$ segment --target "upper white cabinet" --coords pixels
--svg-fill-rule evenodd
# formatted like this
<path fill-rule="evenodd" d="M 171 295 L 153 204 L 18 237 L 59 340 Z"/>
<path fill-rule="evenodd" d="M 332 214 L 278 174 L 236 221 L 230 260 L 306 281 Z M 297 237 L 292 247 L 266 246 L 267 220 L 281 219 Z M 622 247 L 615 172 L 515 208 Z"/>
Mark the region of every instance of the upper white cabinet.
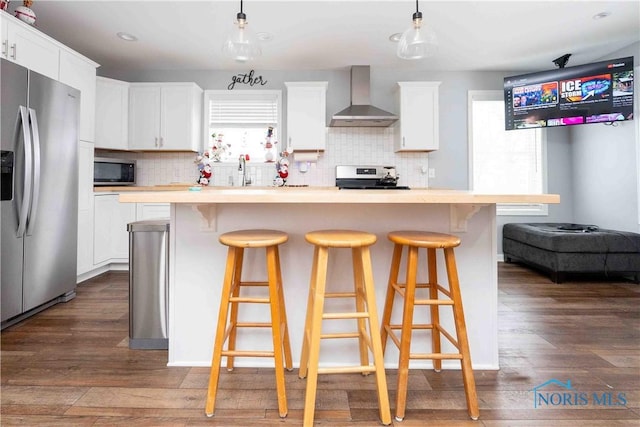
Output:
<path fill-rule="evenodd" d="M 136 150 L 200 151 L 202 147 L 202 89 L 193 83 L 131 83 L 129 90 L 129 149 Z"/>
<path fill-rule="evenodd" d="M 287 89 L 287 138 L 288 146 L 292 147 L 294 151 L 315 150 L 324 150 L 326 145 L 326 95 L 328 82 L 285 82 Z"/>
<path fill-rule="evenodd" d="M 60 56 L 59 81 L 81 91 L 79 139 L 83 141 L 94 142 L 95 138 L 95 113 L 96 91 L 96 68 L 98 64 L 84 57 L 73 52 L 61 48 Z"/>
<path fill-rule="evenodd" d="M 59 47 L 54 40 L 45 35 L 31 26 L 4 12 L 0 12 L 0 20 L 2 43 L 1 54 L 3 58 L 51 78 L 57 80 L 59 76 Z"/>
<path fill-rule="evenodd" d="M 398 82 L 399 88 L 398 92 L 400 111 L 400 120 L 394 125 L 395 132 L 394 151 L 432 151 L 439 149 L 439 104 L 438 89 L 441 82 Z"/>
<path fill-rule="evenodd" d="M 129 83 L 97 76 L 96 87 L 96 101 L 95 114 L 97 119 L 96 124 L 95 147 L 105 149 L 128 150 L 128 122 L 129 100 Z"/>

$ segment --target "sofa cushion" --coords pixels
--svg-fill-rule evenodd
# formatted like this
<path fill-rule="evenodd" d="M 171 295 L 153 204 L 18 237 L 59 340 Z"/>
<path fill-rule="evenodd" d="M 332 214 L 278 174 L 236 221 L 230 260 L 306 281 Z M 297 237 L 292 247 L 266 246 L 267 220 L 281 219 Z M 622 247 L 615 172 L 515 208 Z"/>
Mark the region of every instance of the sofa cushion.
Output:
<path fill-rule="evenodd" d="M 640 234 L 615 230 L 601 229 L 593 225 L 588 225 L 564 223 L 510 223 L 503 226 L 503 238 L 518 241 L 534 247 L 540 248 L 555 252 L 600 253 L 640 253 Z"/>

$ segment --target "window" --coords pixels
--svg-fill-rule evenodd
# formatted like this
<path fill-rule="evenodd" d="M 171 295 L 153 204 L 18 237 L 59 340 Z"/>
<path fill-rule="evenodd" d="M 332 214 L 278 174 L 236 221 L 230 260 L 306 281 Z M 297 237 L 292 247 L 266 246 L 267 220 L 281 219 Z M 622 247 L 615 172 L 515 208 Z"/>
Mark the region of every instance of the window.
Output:
<path fill-rule="evenodd" d="M 262 90 L 258 91 L 247 90 L 234 92 L 209 90 L 205 92 L 205 137 L 210 154 L 217 160 L 224 162 L 237 162 L 240 155 L 249 155 L 250 159 L 255 162 L 276 160 L 277 152 L 282 150 L 277 143 L 280 132 L 279 126 L 281 122 L 281 91 Z M 267 136 L 270 131 L 272 135 L 271 140 L 267 142 Z"/>
<path fill-rule="evenodd" d="M 475 191 L 490 193 L 521 194 L 540 194 L 546 191 L 545 131 L 541 129 L 532 129 L 505 131 L 504 122 L 504 103 L 502 91 L 469 91 L 468 103 L 469 115 L 469 170 L 470 188 Z M 547 204 L 497 204 L 497 215 L 547 215 Z"/>

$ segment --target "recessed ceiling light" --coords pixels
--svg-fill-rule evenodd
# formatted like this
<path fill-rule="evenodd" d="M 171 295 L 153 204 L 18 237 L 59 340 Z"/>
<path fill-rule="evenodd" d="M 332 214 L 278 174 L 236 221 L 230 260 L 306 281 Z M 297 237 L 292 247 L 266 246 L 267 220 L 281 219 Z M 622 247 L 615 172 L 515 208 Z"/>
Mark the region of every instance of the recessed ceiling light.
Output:
<path fill-rule="evenodd" d="M 599 20 L 607 17 L 611 15 L 611 12 L 607 11 L 604 11 L 597 14 L 592 17 L 595 20 Z"/>
<path fill-rule="evenodd" d="M 132 41 L 130 42 L 136 41 L 139 39 L 135 36 L 131 34 L 124 32 L 118 32 L 116 35 L 121 39 L 127 41 Z"/>
<path fill-rule="evenodd" d="M 273 40 L 274 37 L 273 34 L 265 32 L 258 32 L 257 34 L 256 32 L 256 37 L 261 41 L 269 41 Z"/>
<path fill-rule="evenodd" d="M 389 36 L 389 40 L 392 42 L 398 42 L 402 36 L 402 33 L 395 33 Z"/>

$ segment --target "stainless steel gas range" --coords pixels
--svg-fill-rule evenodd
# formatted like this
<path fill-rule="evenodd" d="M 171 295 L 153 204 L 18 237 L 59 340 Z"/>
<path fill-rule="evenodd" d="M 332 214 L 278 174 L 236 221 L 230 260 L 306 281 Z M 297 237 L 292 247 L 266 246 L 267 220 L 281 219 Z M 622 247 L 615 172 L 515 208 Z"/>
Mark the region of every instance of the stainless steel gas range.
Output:
<path fill-rule="evenodd" d="M 410 187 L 397 185 L 399 176 L 396 172 L 395 166 L 369 166 L 347 165 L 340 165 L 336 167 L 336 186 L 340 189 L 365 189 L 388 190 L 408 190 Z"/>

